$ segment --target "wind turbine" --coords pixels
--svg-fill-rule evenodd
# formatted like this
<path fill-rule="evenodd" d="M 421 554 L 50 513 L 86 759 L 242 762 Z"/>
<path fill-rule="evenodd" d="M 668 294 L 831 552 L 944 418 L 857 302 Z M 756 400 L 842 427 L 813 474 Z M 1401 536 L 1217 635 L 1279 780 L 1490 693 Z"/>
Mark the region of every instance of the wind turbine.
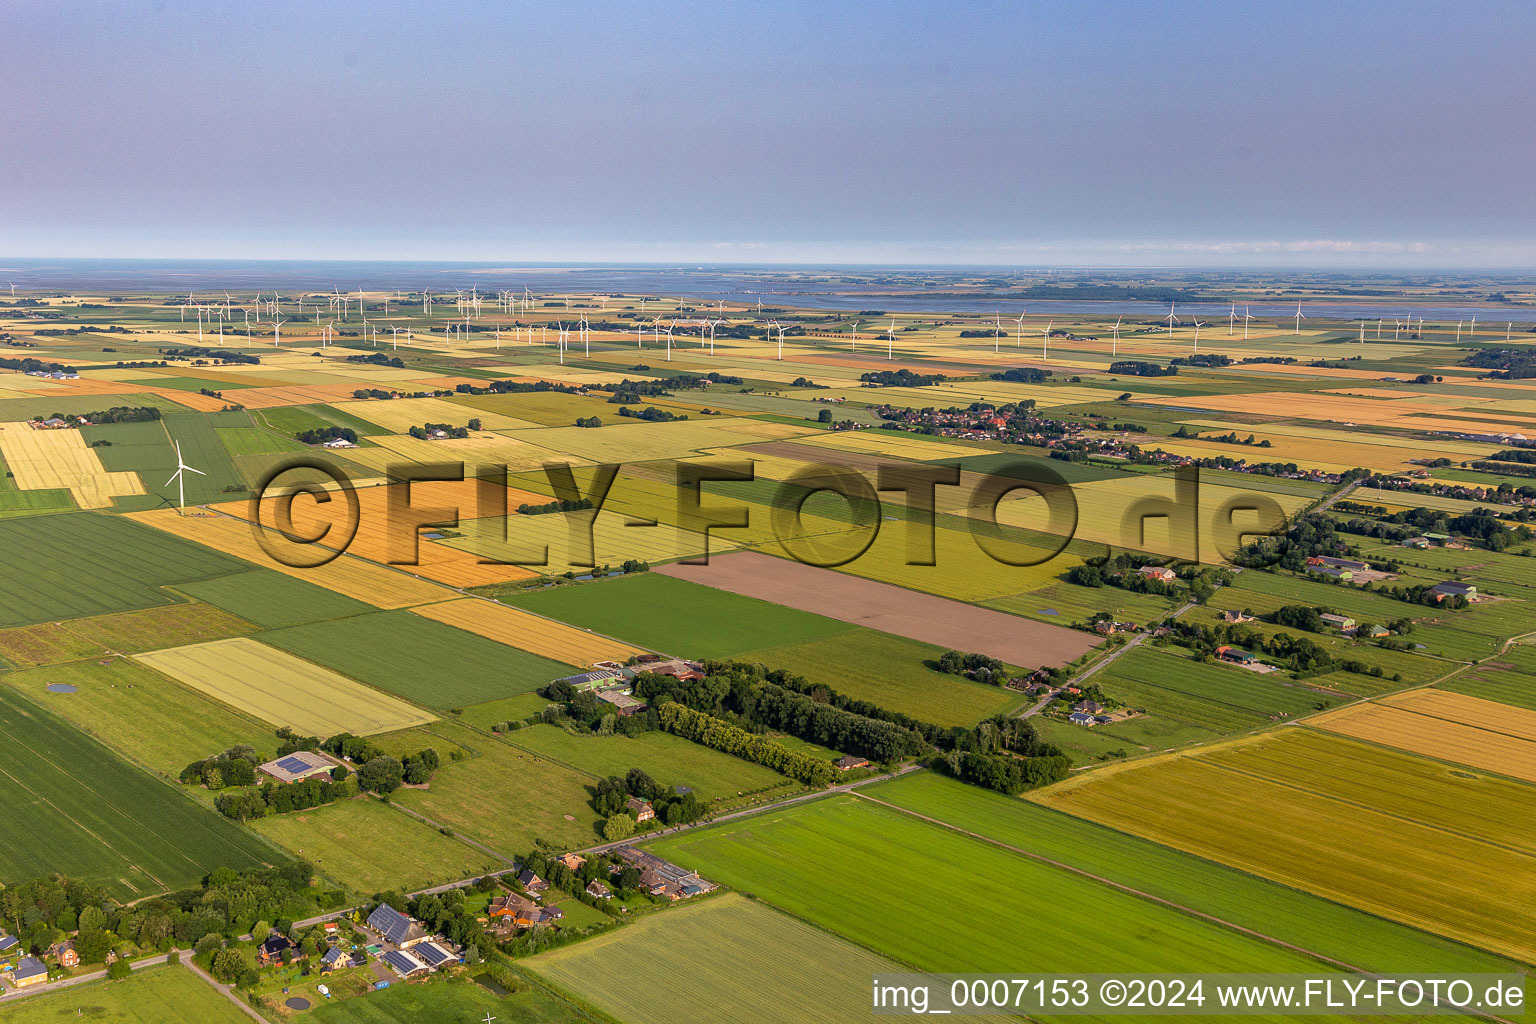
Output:
<path fill-rule="evenodd" d="M 1165 318 L 1168 322 L 1168 332 L 1171 334 L 1175 325 L 1179 322 L 1175 314 L 1175 303 L 1170 303 L 1170 314 Z"/>
<path fill-rule="evenodd" d="M 860 321 L 854 321 L 852 325 L 852 351 L 857 351 L 857 332 L 860 325 Z"/>
<path fill-rule="evenodd" d="M 1378 325 L 1376 333 L 1376 340 L 1380 340 L 1381 337 L 1381 333 L 1384 321 L 1384 317 L 1378 317 Z"/>
<path fill-rule="evenodd" d="M 1249 307 L 1245 304 L 1245 312 L 1244 317 L 1245 325 L 1244 340 L 1247 341 L 1249 337 L 1249 327 L 1250 321 L 1254 318 L 1249 311 Z"/>
<path fill-rule="evenodd" d="M 189 471 L 201 475 L 207 475 L 201 471 L 189 466 L 184 463 L 179 441 L 175 441 L 175 446 L 177 462 L 177 469 L 171 478 L 167 480 L 166 487 L 172 482 L 178 482 L 178 512 L 184 511 L 184 472 Z"/>
<path fill-rule="evenodd" d="M 1193 323 L 1194 331 L 1193 352 L 1197 354 L 1198 352 L 1198 344 L 1199 330 L 1206 322 L 1195 320 Z"/>
<path fill-rule="evenodd" d="M 1048 345 L 1054 321 L 1052 318 L 1048 323 L 1048 327 L 1042 330 L 1042 360 L 1048 359 Z"/>
<path fill-rule="evenodd" d="M 1469 338 L 1475 337 L 1476 316 L 1474 314 L 1470 321 L 1468 335 Z"/>
<path fill-rule="evenodd" d="M 1458 344 L 1460 342 L 1463 328 L 1463 321 L 1459 320 L 1457 327 L 1457 333 L 1456 340 Z"/>
<path fill-rule="evenodd" d="M 1364 336 L 1365 326 L 1365 322 L 1362 318 L 1359 325 L 1359 342 L 1363 344 L 1365 340 Z"/>
<path fill-rule="evenodd" d="M 995 354 L 999 351 L 1000 337 L 1001 333 L 1000 312 L 995 314 L 994 349 Z"/>
<path fill-rule="evenodd" d="M 666 361 L 671 361 L 672 341 L 673 331 L 677 322 L 674 320 L 668 324 L 666 335 L 666 344 L 667 348 L 666 355 Z"/>
<path fill-rule="evenodd" d="M 1233 336 L 1235 332 L 1235 321 L 1236 317 L 1235 310 L 1235 299 L 1232 303 L 1229 315 L 1229 337 Z"/>
<path fill-rule="evenodd" d="M 1021 349 L 1022 343 L 1022 328 L 1023 322 L 1027 313 L 1027 309 L 1021 311 L 1021 315 L 1016 320 L 1016 347 Z"/>
<path fill-rule="evenodd" d="M 1118 335 L 1123 317 L 1119 317 L 1112 329 L 1113 340 L 1112 345 L 1112 358 L 1117 357 L 1118 339 Z"/>
<path fill-rule="evenodd" d="M 1301 303 L 1298 301 L 1297 310 L 1295 316 L 1295 335 L 1299 337 L 1299 330 L 1301 320 L 1308 318 L 1301 312 Z"/>
<path fill-rule="evenodd" d="M 893 359 L 893 352 L 895 328 L 895 322 L 893 317 L 890 323 L 888 338 L 889 336 L 888 347 L 888 360 Z M 781 342 L 782 340 L 782 332 L 781 334 Z"/>
<path fill-rule="evenodd" d="M 280 343 L 280 325 L 286 321 L 282 319 L 277 319 L 269 321 L 274 331 L 274 347 L 278 347 Z"/>

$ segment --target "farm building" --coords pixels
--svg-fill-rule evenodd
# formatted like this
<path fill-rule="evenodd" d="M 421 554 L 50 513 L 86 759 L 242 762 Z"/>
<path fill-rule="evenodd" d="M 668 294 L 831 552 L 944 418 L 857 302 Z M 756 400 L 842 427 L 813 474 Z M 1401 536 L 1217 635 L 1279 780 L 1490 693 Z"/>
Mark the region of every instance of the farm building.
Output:
<path fill-rule="evenodd" d="M 381 904 L 367 918 L 367 926 L 382 935 L 385 940 L 402 948 L 407 948 L 425 940 L 427 936 L 421 926 L 406 915 L 385 904 Z"/>
<path fill-rule="evenodd" d="M 1365 636 L 1369 638 L 1383 638 L 1391 635 L 1391 631 L 1379 624 L 1370 624 L 1360 627 L 1357 631 L 1357 635 Z"/>
<path fill-rule="evenodd" d="M 562 678 L 555 681 L 567 683 L 574 689 L 578 691 L 584 691 L 593 690 L 615 679 L 622 677 L 621 670 L 603 668 L 595 668 L 594 670 Z"/>
<path fill-rule="evenodd" d="M 407 978 L 429 972 L 428 965 L 404 949 L 387 951 L 382 956 L 383 962 L 403 978 Z"/>
<path fill-rule="evenodd" d="M 607 688 L 597 690 L 594 695 L 598 700 L 612 705 L 618 714 L 622 716 L 628 716 L 645 709 L 645 702 L 631 695 L 626 688 Z"/>
<path fill-rule="evenodd" d="M 866 759 L 857 757 L 850 755 L 844 755 L 835 760 L 833 763 L 836 768 L 842 771 L 846 771 L 858 768 L 868 767 L 870 762 Z"/>
<path fill-rule="evenodd" d="M 325 952 L 321 958 L 321 964 L 322 970 L 329 970 L 347 967 L 350 959 L 349 954 L 338 947 L 332 947 Z"/>
<path fill-rule="evenodd" d="M 700 680 L 704 678 L 704 673 L 701 665 L 679 659 L 674 659 L 646 664 L 642 671 L 658 674 L 671 676 L 682 681 Z"/>
<path fill-rule="evenodd" d="M 53 953 L 60 966 L 66 968 L 72 968 L 78 966 L 80 962 L 79 955 L 73 942 L 67 940 L 56 945 L 53 949 Z"/>
<path fill-rule="evenodd" d="M 343 437 L 337 437 L 323 443 L 322 447 L 328 449 L 354 449 L 359 447 L 358 444 Z"/>
<path fill-rule="evenodd" d="M 1215 655 L 1220 659 L 1234 664 L 1245 665 L 1252 664 L 1257 661 L 1256 657 L 1243 649 L 1223 644 L 1215 649 Z"/>
<path fill-rule="evenodd" d="M 1092 715 L 1098 714 L 1104 710 L 1102 706 L 1098 702 L 1086 698 L 1073 705 L 1073 711 L 1085 713 Z"/>
<path fill-rule="evenodd" d="M 563 854 L 556 858 L 557 861 L 573 872 L 579 871 L 586 864 L 586 858 L 577 853 L 572 852 Z"/>
<path fill-rule="evenodd" d="M 1369 564 L 1362 561 L 1338 558 L 1329 556 L 1314 556 L 1307 559 L 1307 565 L 1325 566 L 1359 572 L 1369 569 Z"/>
<path fill-rule="evenodd" d="M 585 890 L 588 895 L 594 898 L 601 899 L 610 899 L 612 894 L 608 887 L 595 878 L 588 883 Z"/>
<path fill-rule="evenodd" d="M 292 783 L 317 775 L 330 773 L 339 763 L 326 755 L 315 751 L 296 751 L 260 765 L 258 770 L 281 783 Z"/>
<path fill-rule="evenodd" d="M 1421 536 L 1407 538 L 1401 542 L 1402 546 L 1417 549 L 1426 549 L 1430 547 L 1432 543 L 1428 537 Z"/>
<path fill-rule="evenodd" d="M 1225 610 L 1222 616 L 1224 622 L 1231 623 L 1244 623 L 1253 621 L 1254 617 L 1237 610 Z"/>
<path fill-rule="evenodd" d="M 1324 624 L 1340 630 L 1352 629 L 1357 624 L 1353 618 L 1345 615 L 1334 613 L 1322 613 L 1319 617 Z"/>
<path fill-rule="evenodd" d="M 274 933 L 263 942 L 257 951 L 258 961 L 263 965 L 269 965 L 281 960 L 283 953 L 295 949 L 294 944 L 284 935 Z"/>
<path fill-rule="evenodd" d="M 638 823 L 655 819 L 655 813 L 651 803 L 631 796 L 626 802 L 626 809 L 634 814 Z"/>
<path fill-rule="evenodd" d="M 45 964 L 39 959 L 32 957 L 23 957 L 12 975 L 12 983 L 15 988 L 22 988 L 47 981 L 47 969 Z"/>
<path fill-rule="evenodd" d="M 523 869 L 518 876 L 518 882 L 528 893 L 536 895 L 548 889 L 548 882 L 529 869 Z"/>
<path fill-rule="evenodd" d="M 654 895 L 665 895 L 674 901 L 718 889 L 716 884 L 665 860 L 631 846 L 624 846 L 615 851 L 619 858 L 641 870 L 641 888 Z"/>
<path fill-rule="evenodd" d="M 1098 724 L 1097 720 L 1095 716 L 1084 712 L 1074 712 L 1068 716 L 1068 721 L 1073 724 L 1091 727 Z"/>
<path fill-rule="evenodd" d="M 459 957 L 439 941 L 428 941 L 420 944 L 413 948 L 412 954 L 433 970 L 458 961 Z"/>
<path fill-rule="evenodd" d="M 1432 593 L 1436 595 L 1436 600 L 1441 600 L 1446 597 L 1462 597 L 1470 600 L 1477 596 L 1477 589 L 1475 585 L 1453 581 L 1444 581 L 1432 587 Z"/>
<path fill-rule="evenodd" d="M 1169 568 L 1156 566 L 1143 566 L 1138 571 L 1139 575 L 1147 578 L 1164 582 L 1172 582 L 1175 578 L 1175 574 L 1173 570 Z"/>
<path fill-rule="evenodd" d="M 503 927 L 524 928 L 550 924 L 564 917 L 559 907 L 543 907 L 516 893 L 507 892 L 492 899 L 488 909 L 488 915 Z"/>
<path fill-rule="evenodd" d="M 1353 580 L 1354 570 L 1323 565 L 1317 565 L 1308 567 L 1308 571 L 1312 574 L 1334 578 L 1344 581 Z"/>
<path fill-rule="evenodd" d="M 18 945 L 18 941 L 15 937 L 8 934 L 0 933 L 0 954 L 7 954 Z"/>

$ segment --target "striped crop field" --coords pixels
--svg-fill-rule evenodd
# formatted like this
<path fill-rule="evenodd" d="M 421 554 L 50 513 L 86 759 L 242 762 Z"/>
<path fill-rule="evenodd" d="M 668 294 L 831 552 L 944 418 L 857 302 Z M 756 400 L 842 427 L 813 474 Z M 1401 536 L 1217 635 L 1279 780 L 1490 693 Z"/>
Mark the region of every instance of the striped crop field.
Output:
<path fill-rule="evenodd" d="M 1419 690 L 1384 698 L 1372 703 L 1354 705 L 1313 719 L 1310 724 L 1337 733 L 1536 783 L 1536 711 L 1507 706 L 1472 696 L 1439 690 Z"/>
<path fill-rule="evenodd" d="M 278 726 L 288 726 L 303 734 L 326 736 L 342 732 L 367 735 L 420 725 L 435 720 L 434 716 L 414 706 L 330 670 L 248 638 L 235 638 L 141 654 L 136 659 L 219 701 Z"/>
<path fill-rule="evenodd" d="M 626 661 L 630 656 L 644 653 L 644 649 L 493 601 L 465 598 L 411 609 L 416 614 L 546 658 L 577 666 L 587 666 L 602 660 Z"/>

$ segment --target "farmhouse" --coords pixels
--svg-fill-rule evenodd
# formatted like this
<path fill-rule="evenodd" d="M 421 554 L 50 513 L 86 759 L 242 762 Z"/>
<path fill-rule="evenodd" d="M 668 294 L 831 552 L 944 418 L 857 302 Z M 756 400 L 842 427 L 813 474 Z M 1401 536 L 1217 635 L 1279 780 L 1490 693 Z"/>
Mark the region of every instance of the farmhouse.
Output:
<path fill-rule="evenodd" d="M 1074 712 L 1068 716 L 1068 721 L 1073 724 L 1091 727 L 1099 723 L 1094 715 L 1083 712 Z"/>
<path fill-rule="evenodd" d="M 1234 664 L 1243 665 L 1253 664 L 1257 661 L 1256 657 L 1247 651 L 1228 645 L 1220 645 L 1215 650 L 1215 655 L 1220 659 Z"/>
<path fill-rule="evenodd" d="M 285 936 L 279 933 L 275 933 L 267 938 L 258 949 L 257 954 L 259 962 L 263 965 L 268 965 L 280 961 L 284 953 L 295 949 L 294 944 Z"/>
<path fill-rule="evenodd" d="M 586 858 L 577 853 L 572 852 L 563 854 L 556 858 L 557 861 L 573 872 L 579 871 L 586 864 Z"/>
<path fill-rule="evenodd" d="M 0 954 L 6 954 L 18 945 L 18 941 L 15 937 L 8 934 L 0 933 Z"/>
<path fill-rule="evenodd" d="M 846 771 L 858 768 L 868 767 L 870 762 L 866 759 L 857 757 L 850 755 L 844 755 L 835 760 L 833 763 L 836 768 L 842 771 Z"/>
<path fill-rule="evenodd" d="M 1244 623 L 1253 621 L 1254 617 L 1237 610 L 1225 610 L 1222 616 L 1224 622 L 1231 623 Z"/>
<path fill-rule="evenodd" d="M 1453 581 L 1444 581 L 1435 585 L 1432 589 L 1437 601 L 1442 600 L 1448 596 L 1465 598 L 1471 600 L 1477 596 L 1477 589 L 1475 585 Z"/>
<path fill-rule="evenodd" d="M 349 954 L 338 947 L 332 947 L 325 952 L 321 958 L 321 970 L 326 971 L 347 967 L 350 959 Z"/>
<path fill-rule="evenodd" d="M 627 688 L 608 688 L 596 690 L 594 695 L 600 701 L 612 705 L 620 716 L 629 716 L 646 708 L 645 702 L 631 695 Z"/>
<path fill-rule="evenodd" d="M 329 449 L 354 449 L 359 447 L 358 444 L 343 437 L 337 437 L 323 443 L 322 447 Z"/>
<path fill-rule="evenodd" d="M 387 904 L 382 904 L 367 917 L 367 926 L 379 933 L 385 940 L 404 949 L 421 942 L 427 938 L 425 931 L 415 921 Z"/>
<path fill-rule="evenodd" d="M 1354 628 L 1357 622 L 1351 617 L 1336 613 L 1322 613 L 1318 616 L 1324 624 L 1342 631 Z"/>
<path fill-rule="evenodd" d="M 412 954 L 434 971 L 448 963 L 458 962 L 459 957 L 442 944 L 436 941 L 428 941 L 414 947 Z"/>
<path fill-rule="evenodd" d="M 53 952 L 60 967 L 71 968 L 78 966 L 80 962 L 79 955 L 73 942 L 67 940 L 58 944 L 53 948 Z"/>
<path fill-rule="evenodd" d="M 638 823 L 655 819 L 655 813 L 651 803 L 631 796 L 626 802 L 626 809 L 634 814 Z"/>
<path fill-rule="evenodd" d="M 705 675 L 701 665 L 679 659 L 665 660 L 645 665 L 643 671 L 658 674 L 671 676 L 682 681 L 702 680 Z"/>
<path fill-rule="evenodd" d="M 523 869 L 518 876 L 518 883 L 529 893 L 536 896 L 548 889 L 548 882 L 529 869 Z"/>
<path fill-rule="evenodd" d="M 1099 703 L 1093 700 L 1085 698 L 1073 705 L 1073 711 L 1095 715 L 1101 713 L 1104 709 Z"/>
<path fill-rule="evenodd" d="M 586 893 L 593 898 L 602 899 L 611 899 L 612 894 L 608 887 L 598 880 L 593 878 L 588 884 L 585 889 Z"/>
<path fill-rule="evenodd" d="M 1163 582 L 1171 582 L 1176 578 L 1173 570 L 1167 567 L 1151 566 L 1143 566 L 1138 570 L 1139 576 Z"/>
<path fill-rule="evenodd" d="M 290 783 L 297 782 L 315 775 L 328 774 L 337 766 L 338 762 L 324 754 L 313 751 L 295 751 L 287 755 L 265 763 L 259 766 L 258 770 L 281 783 Z"/>
<path fill-rule="evenodd" d="M 47 981 L 47 968 L 41 960 L 31 957 L 23 957 L 12 975 L 12 985 L 18 989 Z"/>

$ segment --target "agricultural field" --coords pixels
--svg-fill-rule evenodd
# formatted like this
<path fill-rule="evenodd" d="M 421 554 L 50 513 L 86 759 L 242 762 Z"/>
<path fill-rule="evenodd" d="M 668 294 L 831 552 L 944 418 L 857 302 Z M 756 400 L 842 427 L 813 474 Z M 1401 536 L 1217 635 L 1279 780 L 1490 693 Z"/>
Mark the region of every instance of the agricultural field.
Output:
<path fill-rule="evenodd" d="M 571 665 L 584 666 L 603 660 L 625 661 L 631 656 L 644 653 L 642 649 L 496 602 L 470 599 L 460 599 L 441 604 L 422 606 L 413 609 L 414 613 L 441 623 L 547 658 Z"/>
<path fill-rule="evenodd" d="M 447 599 L 452 591 L 402 572 L 346 555 L 313 568 L 294 568 L 275 560 L 264 551 L 253 535 L 251 525 L 241 520 L 223 516 L 178 516 L 172 509 L 131 514 L 125 517 L 182 539 L 246 561 L 240 562 L 223 561 L 225 573 L 248 570 L 252 564 L 277 571 L 382 608 L 398 608 Z"/>
<path fill-rule="evenodd" d="M 51 1024 L 72 1019 L 108 1020 L 118 1024 L 171 1024 L 194 1020 L 201 1024 L 247 1024 L 248 1017 L 222 994 L 181 965 L 138 969 L 127 979 L 111 982 L 95 981 L 51 995 L 6 1001 L 0 1008 L 0 1022 L 7 1024 Z"/>
<path fill-rule="evenodd" d="M 269 725 L 235 711 L 127 658 L 106 658 L 0 674 L 0 685 L 8 686 L 139 765 L 173 778 L 189 763 L 241 744 L 272 752 L 278 744 Z M 73 692 L 49 691 L 49 687 L 74 687 Z"/>
<path fill-rule="evenodd" d="M 168 649 L 137 655 L 137 660 L 224 704 L 277 726 L 288 726 L 303 735 L 328 736 L 345 731 L 360 735 L 391 731 L 429 722 L 435 717 L 412 705 L 294 655 L 249 638 L 237 638 Z M 275 640 L 283 634 L 264 634 L 264 639 Z"/>
<path fill-rule="evenodd" d="M 429 732 L 474 753 L 472 758 L 442 765 L 426 789 L 401 789 L 392 794 L 391 800 L 422 814 L 464 836 L 506 853 L 531 849 L 535 839 L 542 839 L 554 849 L 580 849 L 596 841 L 596 816 L 589 804 L 592 777 L 496 739 L 446 721 L 432 726 Z"/>
<path fill-rule="evenodd" d="M 1100 641 L 1092 635 L 1019 618 L 791 561 L 748 552 L 712 558 L 708 565 L 673 564 L 656 571 L 732 593 L 768 601 L 945 648 L 986 654 L 1014 665 L 1033 667 L 1071 662 L 1096 647 Z"/>
<path fill-rule="evenodd" d="M 875 951 L 922 970 L 1000 971 L 1023 956 L 1038 972 L 1086 970 L 1111 958 L 1129 971 L 1186 970 L 1301 971 L 1317 965 L 1306 958 L 1008 850 L 851 795 L 838 795 L 747 819 L 681 834 L 648 845 L 654 852 Z M 890 923 L 914 912 L 923 915 L 924 929 L 894 928 Z M 1022 920 L 1031 922 L 1027 931 L 1007 925 Z"/>
<path fill-rule="evenodd" d="M 106 615 L 71 621 L 60 626 L 114 653 L 135 653 L 171 645 L 179 646 L 256 632 L 254 625 L 211 605 L 199 603 L 188 603 Z"/>
<path fill-rule="evenodd" d="M 577 667 L 534 655 L 402 610 L 285 628 L 263 634 L 262 641 L 429 708 L 441 710 L 531 691 L 557 678 L 577 673 Z"/>
<path fill-rule="evenodd" d="M 785 669 L 828 686 L 841 693 L 937 725 L 968 725 L 1021 704 L 1026 699 L 1020 692 L 939 672 L 934 668 L 944 649 L 895 636 L 857 627 L 828 638 L 746 652 L 738 656 L 741 661 L 763 664 L 771 669 Z"/>
<path fill-rule="evenodd" d="M 324 620 L 349 617 L 375 611 L 375 607 L 339 593 L 310 584 L 299 578 L 264 569 L 253 569 L 213 579 L 181 585 L 176 588 L 192 597 L 268 629 L 274 629 Z"/>
<path fill-rule="evenodd" d="M 1438 684 L 1440 689 L 1536 711 L 1536 650 L 1523 644 L 1510 647 L 1495 658 L 1483 662 Z"/>
<path fill-rule="evenodd" d="M 11 795 L 6 814 L 7 827 L 0 831 L 0 877 L 28 879 L 59 872 L 101 884 L 121 898 L 137 898 L 194 884 L 215 867 L 251 868 L 274 861 L 277 856 L 251 834 L 174 790 L 170 785 L 134 767 L 36 703 L 8 687 L 0 692 L 0 771 Z"/>
<path fill-rule="evenodd" d="M 1497 971 L 1511 969 L 1508 960 L 1291 888 L 1027 801 L 1013 799 L 925 772 L 860 788 L 863 798 L 884 802 L 953 828 L 965 830 L 1103 880 L 1231 923 L 1363 969 Z M 1351 744 L 1328 741 L 1329 753 L 1351 755 Z M 1388 763 L 1382 766 L 1389 772 L 1398 766 Z"/>
<path fill-rule="evenodd" d="M 772 644 L 811 640 L 843 633 L 852 628 L 846 623 L 691 583 L 653 572 L 575 585 L 545 588 L 503 598 L 510 605 L 663 653 L 694 658 L 725 658 Z"/>
<path fill-rule="evenodd" d="M 426 982 L 407 985 L 397 984 L 381 991 L 365 990 L 359 997 L 322 1000 L 304 1016 L 318 1024 L 459 1024 L 463 1022 L 484 1021 L 487 1016 L 532 1024 L 585 1024 L 589 1017 L 539 987 L 529 986 L 503 997 L 467 978 L 457 979 L 434 977 Z"/>
<path fill-rule="evenodd" d="M 1214 749 L 1213 756 L 1183 755 L 1127 763 L 1078 776 L 1031 797 L 1047 806 L 1393 920 L 1528 963 L 1536 953 L 1536 915 L 1523 912 L 1532 877 L 1532 853 L 1493 842 L 1480 832 L 1451 832 L 1417 817 L 1419 805 L 1445 806 L 1422 789 L 1422 779 L 1411 774 L 1388 773 L 1391 788 L 1362 803 L 1358 786 L 1341 796 L 1332 785 L 1295 773 L 1292 766 L 1310 757 L 1308 749 L 1282 747 L 1265 775 L 1251 773 L 1252 760 L 1234 762 L 1243 769 L 1228 768 L 1219 756 L 1223 751 L 1298 742 L 1289 731 Z M 1370 747 L 1359 747 L 1356 757 L 1370 758 Z"/>
<path fill-rule="evenodd" d="M 144 528 L 123 518 L 87 513 L 0 520 L 0 550 L 27 553 L 27 557 L 5 559 L 0 566 L 0 627 L 31 624 L 169 604 L 173 599 L 160 587 L 226 574 L 242 566 L 220 553 Z"/>
<path fill-rule="evenodd" d="M 136 473 L 144 486 L 144 495 L 139 499 L 117 501 L 118 508 L 141 509 L 174 507 L 181 498 L 177 482 L 169 482 L 176 469 L 175 443 L 180 443 L 184 463 L 200 470 L 201 474 L 184 474 L 185 499 L 188 506 L 225 499 L 227 489 L 243 482 L 208 417 L 192 413 L 177 413 L 156 421 L 99 425 L 83 428 L 79 432 L 86 442 L 108 442 L 108 446 L 97 449 L 107 469 Z"/>
<path fill-rule="evenodd" d="M 11 667 L 23 667 L 64 662 L 107 654 L 106 649 L 60 623 L 48 623 L 0 631 L 0 658 Z"/>
<path fill-rule="evenodd" d="M 1376 702 L 1354 705 L 1311 720 L 1313 725 L 1332 732 L 1536 783 L 1536 711 L 1504 706 L 1472 696 L 1433 689 L 1421 689 L 1383 698 Z"/>
<path fill-rule="evenodd" d="M 663 786 L 690 786 L 702 801 L 723 809 L 745 802 L 789 796 L 800 789 L 792 780 L 768 769 L 658 730 L 636 736 L 573 734 L 553 725 L 536 725 L 508 733 L 505 742 L 594 777 L 623 776 L 632 766 L 644 769 Z"/>
<path fill-rule="evenodd" d="M 248 823 L 263 837 L 309 863 L 337 885 L 363 896 L 386 891 L 411 891 L 503 868 L 507 865 L 454 838 L 448 837 L 418 820 L 369 797 L 356 797 L 308 810 L 266 817 Z"/>
<path fill-rule="evenodd" d="M 867 991 L 872 974 L 901 971 L 900 966 L 826 932 L 733 893 L 681 907 L 672 912 L 647 916 L 633 925 L 528 960 L 529 969 L 579 1000 L 619 1019 L 636 1024 L 710 1024 L 722 1020 L 772 1020 L 795 1024 L 817 1024 L 829 1020 L 850 1020 L 869 1013 Z"/>
<path fill-rule="evenodd" d="M 133 472 L 110 472 L 98 456 L 98 451 L 88 447 L 81 431 L 73 429 L 33 430 L 26 422 L 0 422 L 0 450 L 19 490 L 67 490 L 81 509 L 111 507 L 115 496 L 144 494 L 142 482 Z"/>

